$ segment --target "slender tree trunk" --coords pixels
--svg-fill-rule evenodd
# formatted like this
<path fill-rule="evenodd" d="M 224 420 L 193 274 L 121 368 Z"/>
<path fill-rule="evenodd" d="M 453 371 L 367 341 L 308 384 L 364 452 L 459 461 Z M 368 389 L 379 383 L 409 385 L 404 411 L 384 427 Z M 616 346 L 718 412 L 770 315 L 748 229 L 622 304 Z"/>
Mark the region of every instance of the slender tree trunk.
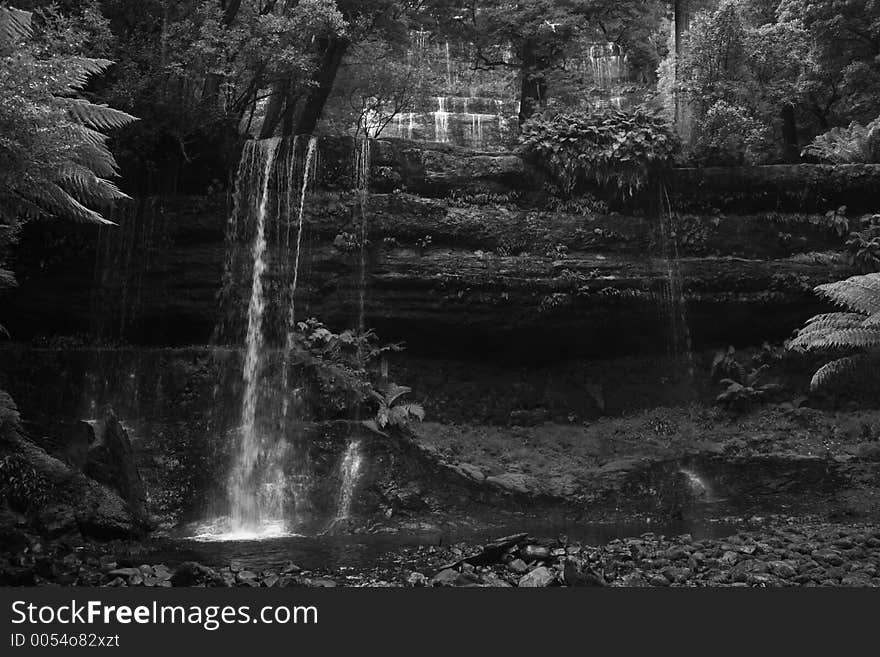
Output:
<path fill-rule="evenodd" d="M 273 137 L 278 126 L 282 119 L 287 102 L 290 90 L 290 79 L 284 79 L 273 83 L 271 93 L 267 105 L 266 112 L 260 133 L 260 138 L 263 139 Z"/>
<path fill-rule="evenodd" d="M 783 141 L 784 145 L 784 157 L 787 162 L 795 162 L 799 160 L 799 155 L 800 151 L 798 141 L 798 132 L 794 107 L 790 105 L 785 105 L 781 111 Z"/>
<path fill-rule="evenodd" d="M 314 132 L 333 87 L 335 79 L 349 45 L 349 40 L 332 37 L 327 40 L 321 64 L 312 79 L 313 84 L 306 97 L 304 105 L 295 126 L 294 134 L 310 134 Z"/>

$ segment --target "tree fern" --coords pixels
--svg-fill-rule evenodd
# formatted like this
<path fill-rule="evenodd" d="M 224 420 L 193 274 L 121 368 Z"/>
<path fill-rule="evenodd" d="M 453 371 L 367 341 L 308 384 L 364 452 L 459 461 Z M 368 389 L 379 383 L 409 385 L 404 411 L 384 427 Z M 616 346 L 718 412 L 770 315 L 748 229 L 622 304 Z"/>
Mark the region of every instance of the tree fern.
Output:
<path fill-rule="evenodd" d="M 0 219 L 9 225 L 37 217 L 60 217 L 95 223 L 109 223 L 96 208 L 127 197 L 108 178 L 118 175 L 116 163 L 106 144 L 105 131 L 121 128 L 137 119 L 130 115 L 103 105 L 97 105 L 75 96 L 93 75 L 103 72 L 112 63 L 107 60 L 84 57 L 58 57 L 45 54 L 45 48 L 31 43 L 30 13 L 0 6 L 0 56 L 4 60 L 0 70 Z"/>
<path fill-rule="evenodd" d="M 880 272 L 855 277 L 842 281 L 818 286 L 814 291 L 845 309 L 841 312 L 821 314 L 810 319 L 789 344 L 789 348 L 808 351 L 825 351 L 837 355 L 847 351 L 858 353 L 836 358 L 819 369 L 811 379 L 811 389 L 817 389 L 843 377 L 875 374 L 880 363 Z"/>

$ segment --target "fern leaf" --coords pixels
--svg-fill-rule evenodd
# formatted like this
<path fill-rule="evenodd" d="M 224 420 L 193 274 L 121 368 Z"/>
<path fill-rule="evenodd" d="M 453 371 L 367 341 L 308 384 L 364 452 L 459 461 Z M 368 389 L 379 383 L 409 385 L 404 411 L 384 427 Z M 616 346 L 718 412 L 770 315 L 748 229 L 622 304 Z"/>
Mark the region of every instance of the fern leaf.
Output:
<path fill-rule="evenodd" d="M 31 34 L 31 12 L 5 7 L 0 7 L 0 49 L 5 49 L 13 47 L 16 43 L 30 36 Z"/>
<path fill-rule="evenodd" d="M 416 417 L 419 421 L 423 421 L 425 417 L 425 410 L 419 403 L 406 403 L 398 406 L 405 415 L 406 417 L 411 416 Z"/>
<path fill-rule="evenodd" d="M 812 378 L 810 385 L 811 390 L 815 391 L 826 385 L 833 380 L 845 376 L 851 376 L 856 373 L 861 371 L 870 364 L 871 359 L 864 355 L 858 355 L 838 359 L 826 364 L 817 371 Z"/>
<path fill-rule="evenodd" d="M 808 329 L 815 330 L 821 328 L 853 328 L 861 325 L 865 318 L 864 314 L 837 312 L 814 316 L 807 321 L 803 331 Z"/>
<path fill-rule="evenodd" d="M 385 403 L 390 406 L 394 404 L 394 402 L 402 396 L 411 392 L 411 388 L 404 386 L 400 386 L 392 383 L 382 387 L 382 391 L 385 398 Z"/>
<path fill-rule="evenodd" d="M 819 332 L 807 335 L 803 344 L 793 341 L 793 345 L 809 349 L 862 349 L 880 345 L 880 331 L 874 329 L 856 328 L 848 329 L 831 329 L 826 332 Z"/>
<path fill-rule="evenodd" d="M 96 130 L 109 130 L 121 128 L 137 120 L 134 116 L 122 111 L 111 108 L 106 105 L 97 105 L 82 99 L 70 99 L 68 110 L 73 117 L 80 123 Z"/>
<path fill-rule="evenodd" d="M 828 298 L 837 304 L 854 311 L 870 315 L 880 312 L 880 274 L 875 273 L 850 278 L 842 281 L 821 285 L 816 288 L 817 293 Z"/>
<path fill-rule="evenodd" d="M 61 216 L 88 223 L 95 223 L 105 225 L 116 225 L 115 223 L 104 218 L 98 213 L 83 205 L 57 184 L 49 183 L 44 188 L 40 198 L 34 199 L 45 206 L 54 216 Z"/>

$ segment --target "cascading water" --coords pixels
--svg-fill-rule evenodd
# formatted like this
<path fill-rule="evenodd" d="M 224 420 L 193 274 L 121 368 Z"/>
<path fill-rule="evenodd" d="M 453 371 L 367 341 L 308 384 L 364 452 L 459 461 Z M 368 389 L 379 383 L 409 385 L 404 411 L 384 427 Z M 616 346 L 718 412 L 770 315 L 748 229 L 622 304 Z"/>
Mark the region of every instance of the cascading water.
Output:
<path fill-rule="evenodd" d="M 301 258 L 302 240 L 304 229 L 305 202 L 310 178 L 314 173 L 317 149 L 317 138 L 311 137 L 308 143 L 304 166 L 297 219 L 297 229 L 292 277 L 289 290 L 287 324 L 283 365 L 282 384 L 283 398 L 282 402 L 283 408 L 282 413 L 285 420 L 288 414 L 290 397 L 289 366 L 289 357 L 294 344 L 296 321 L 296 294 L 299 278 L 299 271 Z"/>
<path fill-rule="evenodd" d="M 446 107 L 446 97 L 436 97 L 437 109 L 433 113 L 435 125 L 435 141 L 446 143 L 450 141 L 449 136 L 449 113 Z"/>
<path fill-rule="evenodd" d="M 366 298 L 366 262 L 368 235 L 367 202 L 369 190 L 369 177 L 371 162 L 371 142 L 368 136 L 358 142 L 355 152 L 356 187 L 359 195 L 360 223 L 360 252 L 359 267 L 358 330 L 361 335 L 365 334 L 366 326 L 365 316 Z M 341 464 L 341 482 L 336 521 L 350 518 L 353 495 L 357 484 L 362 461 L 359 440 L 355 439 L 350 441 Z M 358 352 L 358 359 L 363 361 L 364 355 Z"/>
<path fill-rule="evenodd" d="M 288 422 L 292 417 L 290 401 L 295 392 L 288 363 L 294 343 L 295 303 L 300 274 L 305 226 L 305 202 L 310 182 L 314 179 L 318 157 L 317 139 L 310 139 L 303 149 L 300 140 L 275 138 L 245 143 L 235 183 L 235 203 L 227 231 L 228 249 L 226 280 L 221 298 L 224 308 L 216 335 L 224 340 L 241 339 L 237 309 L 242 296 L 235 284 L 243 269 L 249 273 L 241 382 L 243 390 L 230 471 L 226 484 L 228 515 L 207 523 L 197 534 L 200 538 L 218 540 L 261 538 L 287 534 L 291 528 L 300 524 L 300 510 L 308 496 L 312 480 L 310 465 L 301 457 L 297 441 L 297 426 Z M 246 259 L 239 246 L 246 238 L 249 245 Z M 225 432 L 223 421 L 212 421 L 212 427 Z"/>
<path fill-rule="evenodd" d="M 341 484 L 339 504 L 337 516 L 337 520 L 345 520 L 350 518 L 352 502 L 360 472 L 363 458 L 360 452 L 360 441 L 353 439 L 349 444 L 340 466 L 342 483 Z"/>
<path fill-rule="evenodd" d="M 682 362 L 686 365 L 689 381 L 693 376 L 693 358 L 691 338 L 687 320 L 686 305 L 678 244 L 676 214 L 673 212 L 666 188 L 662 186 L 661 193 L 659 219 L 658 223 L 660 248 L 665 270 L 664 288 L 661 303 L 669 326 L 669 353 L 676 361 Z"/>
<path fill-rule="evenodd" d="M 269 182 L 280 139 L 270 139 L 247 143 L 244 157 L 249 162 L 257 162 L 261 165 L 259 194 L 256 215 L 256 233 L 252 247 L 253 267 L 245 344 L 245 358 L 243 371 L 244 389 L 238 450 L 228 485 L 230 502 L 230 529 L 232 533 L 261 532 L 276 530 L 279 522 L 283 523 L 283 509 L 279 502 L 279 485 L 283 476 L 267 453 L 257 426 L 256 411 L 263 341 L 262 323 L 265 306 L 263 275 L 266 268 L 266 218 L 269 195 Z"/>

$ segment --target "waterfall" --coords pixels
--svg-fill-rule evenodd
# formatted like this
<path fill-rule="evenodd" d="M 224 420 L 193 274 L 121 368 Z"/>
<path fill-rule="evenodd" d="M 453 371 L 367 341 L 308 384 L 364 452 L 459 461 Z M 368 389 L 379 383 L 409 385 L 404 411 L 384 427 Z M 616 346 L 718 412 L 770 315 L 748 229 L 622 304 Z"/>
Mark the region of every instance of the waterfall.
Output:
<path fill-rule="evenodd" d="M 437 106 L 437 110 L 433 112 L 435 124 L 435 141 L 444 143 L 449 142 L 449 113 L 446 108 L 446 97 L 436 97 Z"/>
<path fill-rule="evenodd" d="M 256 233 L 252 247 L 253 267 L 245 346 L 245 359 L 243 373 L 245 388 L 242 404 L 239 445 L 229 484 L 231 511 L 231 528 L 234 532 L 253 531 L 283 520 L 278 503 L 277 472 L 261 473 L 257 470 L 266 456 L 256 422 L 256 411 L 263 336 L 262 326 L 265 307 L 263 276 L 266 266 L 266 220 L 270 178 L 280 139 L 274 139 L 248 142 L 243 159 L 250 164 L 259 163 L 262 167 L 260 174 L 260 187 L 256 215 Z"/>
<path fill-rule="evenodd" d="M 349 518 L 351 514 L 351 506 L 363 459 L 360 452 L 360 441 L 354 440 L 349 443 L 341 464 L 341 483 L 338 509 L 337 520 L 344 520 Z"/>
<path fill-rule="evenodd" d="M 237 540 L 284 535 L 293 521 L 300 525 L 305 519 L 301 515 L 313 482 L 312 468 L 294 435 L 289 434 L 290 401 L 296 393 L 288 362 L 295 340 L 296 296 L 299 285 L 305 227 L 305 203 L 311 181 L 316 173 L 319 154 L 316 140 L 283 139 L 275 138 L 246 142 L 237 172 L 233 209 L 227 229 L 227 257 L 221 317 L 216 335 L 239 343 L 244 332 L 244 348 L 241 380 L 243 384 L 230 471 L 226 483 L 228 515 L 209 521 L 196 535 L 207 540 Z M 226 399 L 218 399 L 218 415 L 210 423 L 224 432 L 229 425 L 224 422 Z M 242 269 L 247 272 L 248 292 L 242 293 L 234 281 L 243 279 Z M 246 298 L 246 317 L 239 319 L 242 297 Z M 246 237 L 248 246 L 246 256 L 241 248 Z"/>
<path fill-rule="evenodd" d="M 367 201 L 369 190 L 369 178 L 371 162 L 371 141 L 366 137 L 358 142 L 355 152 L 356 187 L 359 197 L 360 215 L 360 236 L 358 323 L 359 335 L 365 334 L 366 276 L 366 260 L 368 236 Z M 347 519 L 350 517 L 353 494 L 358 481 L 362 460 L 359 440 L 353 439 L 349 443 L 341 464 L 341 483 L 336 521 Z M 359 352 L 358 357 L 363 364 L 363 354 Z"/>
<path fill-rule="evenodd" d="M 314 173 L 317 148 L 317 137 L 311 137 L 308 143 L 302 177 L 297 218 L 297 233 L 295 245 L 292 279 L 289 287 L 287 325 L 284 355 L 282 366 L 282 416 L 287 419 L 291 392 L 289 384 L 289 359 L 294 343 L 296 323 L 295 306 L 295 297 L 298 285 L 302 240 L 304 229 L 305 202 L 310 178 Z M 296 148 L 296 142 L 294 142 L 294 152 Z"/>
<path fill-rule="evenodd" d="M 619 47 L 612 43 L 593 45 L 589 47 L 589 58 L 594 80 L 600 88 L 607 89 L 614 83 L 618 82 L 623 78 L 625 57 L 621 55 Z"/>
<path fill-rule="evenodd" d="M 665 275 L 664 287 L 661 301 L 669 328 L 669 354 L 677 361 L 685 363 L 689 380 L 693 377 L 693 358 L 691 338 L 687 320 L 686 305 L 677 236 L 677 220 L 672 208 L 666 188 L 662 185 L 659 218 L 659 235 L 661 254 L 664 263 Z"/>

